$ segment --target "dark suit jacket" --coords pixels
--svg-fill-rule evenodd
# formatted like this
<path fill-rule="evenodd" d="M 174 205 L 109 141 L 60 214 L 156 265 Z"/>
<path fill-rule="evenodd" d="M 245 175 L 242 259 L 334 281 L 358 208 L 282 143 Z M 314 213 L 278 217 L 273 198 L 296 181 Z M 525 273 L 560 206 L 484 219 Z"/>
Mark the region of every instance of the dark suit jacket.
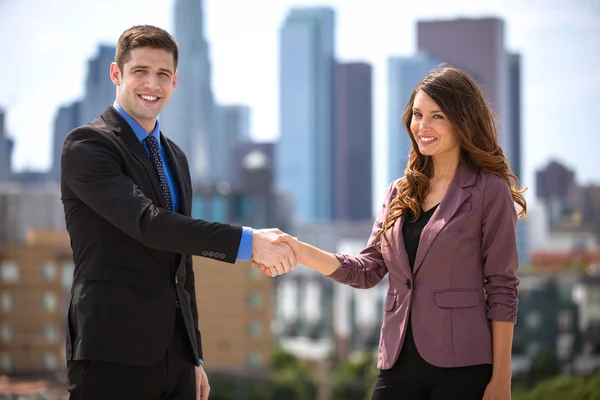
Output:
<path fill-rule="evenodd" d="M 374 238 L 383 225 L 391 202 L 396 195 L 395 182 L 391 185 L 381 210 L 376 220 L 368 246 L 356 257 L 337 254 L 342 264 L 330 277 L 335 280 L 358 288 L 370 288 L 378 283 L 389 272 L 389 287 L 384 306 L 384 316 L 379 349 L 378 368 L 390 369 L 397 360 L 405 338 L 408 318 L 410 314 L 414 339 L 421 356 L 431 364 L 441 367 L 458 367 L 492 362 L 492 344 L 490 320 L 516 321 L 518 278 L 516 274 L 518 263 L 516 239 L 516 212 L 509 186 L 499 176 L 482 172 L 469 162 L 462 161 L 445 196 L 422 232 L 412 273 L 402 234 L 403 217 L 399 218 L 391 230 L 386 233 L 390 244 L 383 246 L 381 254 L 374 248 Z"/>
<path fill-rule="evenodd" d="M 203 357 L 196 302 L 194 276 L 191 255 L 209 256 L 230 263 L 235 262 L 243 228 L 191 218 L 192 188 L 187 160 L 183 152 L 161 133 L 162 143 L 171 162 L 181 200 L 181 213 L 166 211 L 158 179 L 145 150 L 126 121 L 111 105 L 100 117 L 70 132 L 63 145 L 61 161 L 61 190 L 67 229 L 70 236 L 75 268 L 69 308 L 66 350 L 68 360 L 98 360 L 133 365 L 150 365 L 159 361 L 168 348 L 174 327 L 176 303 L 180 306 L 196 360 Z"/>

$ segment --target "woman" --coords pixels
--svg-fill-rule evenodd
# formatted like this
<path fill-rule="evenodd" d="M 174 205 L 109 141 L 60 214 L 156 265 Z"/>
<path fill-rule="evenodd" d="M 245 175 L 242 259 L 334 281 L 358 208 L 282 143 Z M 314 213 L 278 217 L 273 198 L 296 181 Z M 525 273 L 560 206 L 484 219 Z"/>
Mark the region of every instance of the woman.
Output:
<path fill-rule="evenodd" d="M 293 248 L 298 261 L 340 282 L 358 288 L 372 288 L 389 272 L 389 283 L 379 349 L 378 367 L 381 371 L 372 396 L 372 400 L 395 399 L 509 399 L 511 387 L 511 353 L 513 330 L 517 312 L 518 262 L 516 240 L 516 220 L 526 214 L 526 203 L 499 144 L 492 111 L 485 101 L 482 90 L 465 72 L 447 66 L 431 73 L 416 86 L 403 113 L 403 122 L 412 142 L 405 176 L 391 184 L 366 248 L 357 257 L 328 253 L 282 233 L 274 242 L 286 241 Z M 515 202 L 522 208 L 517 216 Z"/>

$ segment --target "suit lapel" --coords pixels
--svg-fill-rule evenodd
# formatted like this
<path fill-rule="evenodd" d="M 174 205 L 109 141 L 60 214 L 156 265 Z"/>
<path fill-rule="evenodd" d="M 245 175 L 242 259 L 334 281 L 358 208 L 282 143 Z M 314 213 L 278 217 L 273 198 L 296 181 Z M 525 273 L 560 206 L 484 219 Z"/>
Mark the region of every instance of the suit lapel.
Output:
<path fill-rule="evenodd" d="M 122 140 L 136 160 L 142 164 L 151 183 L 156 197 L 159 201 L 159 203 L 164 209 L 166 206 L 166 202 L 156 173 L 152 165 L 148 154 L 129 125 L 111 105 L 103 114 L 103 117 L 107 123 Z"/>
<path fill-rule="evenodd" d="M 422 264 L 424 259 L 436 237 L 452 218 L 456 213 L 460 207 L 471 195 L 465 188 L 474 184 L 476 179 L 476 171 L 472 165 L 467 161 L 462 161 L 458 168 L 455 176 L 448 188 L 446 194 L 422 232 L 413 269 L 413 276 L 417 273 Z"/>
<path fill-rule="evenodd" d="M 176 149 L 172 146 L 167 138 L 161 133 L 161 145 L 165 147 L 165 151 L 170 163 L 172 173 L 174 174 L 179 191 L 179 197 L 181 214 L 189 216 L 191 215 L 191 211 L 189 208 L 191 204 L 188 200 L 189 194 L 187 190 L 187 186 L 182 178 L 182 176 L 184 169 L 182 164 L 183 160 L 176 151 Z"/>

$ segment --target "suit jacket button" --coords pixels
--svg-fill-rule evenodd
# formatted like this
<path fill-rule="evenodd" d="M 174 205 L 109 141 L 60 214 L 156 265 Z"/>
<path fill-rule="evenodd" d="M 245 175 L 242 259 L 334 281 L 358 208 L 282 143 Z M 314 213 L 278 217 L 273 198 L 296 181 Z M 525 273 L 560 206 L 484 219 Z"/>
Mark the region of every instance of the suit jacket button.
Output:
<path fill-rule="evenodd" d="M 225 260 L 225 256 L 226 257 L 224 253 L 221 253 L 219 256 L 219 258 L 223 260 L 224 258 Z"/>
<path fill-rule="evenodd" d="M 209 257 L 213 257 L 214 256 L 214 252 L 212 251 L 211 251 L 208 253 Z"/>
<path fill-rule="evenodd" d="M 178 284 L 178 278 L 179 277 L 175 276 L 175 283 Z"/>
<path fill-rule="evenodd" d="M 208 250 L 207 252 L 206 250 L 202 252 L 202 256 L 205 256 L 205 258 L 208 254 Z"/>
<path fill-rule="evenodd" d="M 406 287 L 409 289 L 411 289 L 412 285 L 411 281 L 412 280 L 408 279 L 406 281 Z"/>
<path fill-rule="evenodd" d="M 214 252 L 214 258 L 217 258 L 218 259 L 220 255 L 220 253 L 216 252 Z"/>

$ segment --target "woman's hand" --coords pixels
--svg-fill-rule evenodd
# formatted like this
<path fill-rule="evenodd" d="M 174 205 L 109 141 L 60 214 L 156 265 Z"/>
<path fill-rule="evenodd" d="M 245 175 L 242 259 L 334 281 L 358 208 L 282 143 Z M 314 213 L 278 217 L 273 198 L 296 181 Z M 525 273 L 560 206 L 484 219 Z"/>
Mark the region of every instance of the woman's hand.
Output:
<path fill-rule="evenodd" d="M 492 377 L 485 390 L 484 395 L 482 400 L 511 400 L 511 385 L 510 378 L 506 380 L 502 379 L 496 379 Z"/>

